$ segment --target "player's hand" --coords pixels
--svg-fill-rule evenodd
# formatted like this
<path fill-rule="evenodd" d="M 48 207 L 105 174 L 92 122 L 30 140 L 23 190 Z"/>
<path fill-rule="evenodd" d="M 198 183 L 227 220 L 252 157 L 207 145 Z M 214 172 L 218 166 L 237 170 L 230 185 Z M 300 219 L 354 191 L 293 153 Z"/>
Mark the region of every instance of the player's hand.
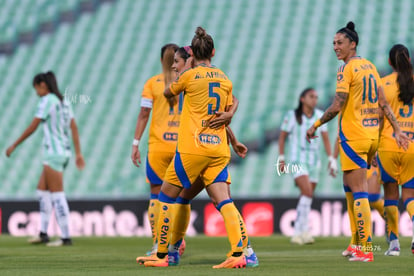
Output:
<path fill-rule="evenodd" d="M 6 156 L 9 157 L 10 157 L 13 151 L 14 151 L 16 147 L 13 145 L 9 147 L 6 151 Z"/>
<path fill-rule="evenodd" d="M 218 129 L 222 127 L 224 125 L 229 125 L 233 116 L 233 113 L 229 112 L 216 112 L 216 117 L 209 122 L 209 127 L 213 129 Z"/>
<path fill-rule="evenodd" d="M 248 148 L 242 143 L 237 141 L 236 143 L 232 144 L 233 149 L 238 156 L 242 158 L 245 158 L 248 151 Z"/>
<path fill-rule="evenodd" d="M 132 146 L 132 152 L 131 157 L 132 161 L 135 166 L 140 167 L 141 162 L 139 148 L 138 150 L 138 146 Z"/>
<path fill-rule="evenodd" d="M 332 177 L 336 177 L 336 176 L 338 172 L 337 160 L 332 156 L 329 156 L 329 160 L 328 167 L 329 173 Z"/>
<path fill-rule="evenodd" d="M 318 137 L 318 136 L 315 135 L 316 130 L 315 126 L 312 125 L 307 131 L 306 135 L 306 139 L 308 142 L 309 144 L 311 141 L 311 139 L 314 139 Z"/>
<path fill-rule="evenodd" d="M 82 154 L 78 154 L 77 156 L 76 154 L 76 162 L 75 160 L 76 165 L 79 170 L 83 170 L 85 166 L 85 162 L 84 158 Z"/>
<path fill-rule="evenodd" d="M 279 171 L 283 174 L 287 171 L 286 166 L 286 164 L 284 160 L 279 160 L 278 165 L 277 163 L 278 168 L 278 172 Z"/>
<path fill-rule="evenodd" d="M 408 149 L 410 141 L 411 142 L 412 142 L 407 135 L 400 130 L 399 130 L 395 132 L 395 139 L 399 148 L 403 148 L 406 151 Z"/>
<path fill-rule="evenodd" d="M 170 108 L 174 108 L 174 107 L 177 103 L 177 96 L 175 96 L 173 97 L 167 98 L 167 100 L 169 104 Z"/>

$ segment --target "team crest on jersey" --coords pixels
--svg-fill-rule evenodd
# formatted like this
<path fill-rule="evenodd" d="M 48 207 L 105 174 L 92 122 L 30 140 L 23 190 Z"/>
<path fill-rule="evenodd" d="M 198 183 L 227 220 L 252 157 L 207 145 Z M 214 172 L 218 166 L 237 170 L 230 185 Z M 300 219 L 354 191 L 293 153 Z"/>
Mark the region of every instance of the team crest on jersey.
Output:
<path fill-rule="evenodd" d="M 337 81 L 340 82 L 343 80 L 343 74 L 341 73 L 342 74 L 338 74 L 337 77 Z"/>

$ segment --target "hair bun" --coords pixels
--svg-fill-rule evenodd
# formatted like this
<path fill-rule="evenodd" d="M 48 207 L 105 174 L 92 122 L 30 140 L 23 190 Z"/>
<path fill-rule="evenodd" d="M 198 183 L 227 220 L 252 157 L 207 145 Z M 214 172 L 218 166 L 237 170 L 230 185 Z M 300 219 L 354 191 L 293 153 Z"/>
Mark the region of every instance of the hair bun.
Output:
<path fill-rule="evenodd" d="M 195 30 L 195 34 L 199 37 L 205 37 L 207 35 L 205 29 L 204 29 L 201 27 L 197 27 L 196 32 Z"/>
<path fill-rule="evenodd" d="M 351 21 L 347 23 L 346 28 L 348 28 L 350 30 L 355 32 L 355 24 Z"/>

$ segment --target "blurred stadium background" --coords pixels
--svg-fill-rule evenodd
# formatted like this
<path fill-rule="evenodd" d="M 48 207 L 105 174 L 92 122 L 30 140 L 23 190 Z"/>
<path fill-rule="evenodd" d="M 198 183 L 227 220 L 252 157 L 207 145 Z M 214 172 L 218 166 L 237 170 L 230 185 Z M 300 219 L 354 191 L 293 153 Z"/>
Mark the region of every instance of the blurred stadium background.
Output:
<path fill-rule="evenodd" d="M 216 53 L 212 63 L 224 70 L 233 82 L 235 95 L 240 99 L 239 110 L 231 123 L 238 138 L 249 146 L 250 151 L 245 161 L 234 157 L 230 168 L 232 179 L 232 196 L 237 199 L 295 197 L 299 194 L 290 175 L 278 177 L 275 166 L 278 153 L 278 135 L 283 113 L 297 106 L 298 96 L 305 87 L 314 86 L 319 93 L 319 108 L 324 109 L 330 104 L 335 90 L 336 70 L 339 64 L 332 50 L 332 40 L 335 32 L 350 20 L 354 21 L 360 36 L 359 54 L 371 60 L 383 74 L 390 71 L 387 61 L 388 50 L 395 42 L 413 46 L 414 27 L 410 20 L 414 10 L 414 2 L 410 0 L 359 0 L 341 1 L 319 0 L 211 0 L 207 1 L 187 0 L 24 0 L 18 1 L 0 0 L 0 123 L 2 135 L 0 142 L 0 200 L 33 200 L 37 183 L 41 170 L 41 130 L 19 147 L 10 160 L 6 159 L 4 152 L 32 120 L 38 99 L 31 85 L 33 76 L 40 71 L 55 70 L 61 90 L 71 99 L 79 127 L 83 151 L 87 166 L 84 171 L 78 172 L 72 159 L 64 175 L 66 193 L 69 199 L 148 199 L 149 188 L 145 181 L 145 169 L 134 167 L 130 159 L 131 144 L 140 104 L 140 94 L 145 81 L 161 70 L 159 59 L 160 46 L 170 42 L 183 46 L 190 44 L 196 26 L 203 26 L 215 39 Z M 343 197 L 341 175 L 334 179 L 327 175 L 325 157 L 316 193 L 317 197 Z M 331 122 L 329 126 L 331 141 L 335 138 L 336 122 Z M 142 142 L 141 153 L 146 154 L 147 131 Z"/>

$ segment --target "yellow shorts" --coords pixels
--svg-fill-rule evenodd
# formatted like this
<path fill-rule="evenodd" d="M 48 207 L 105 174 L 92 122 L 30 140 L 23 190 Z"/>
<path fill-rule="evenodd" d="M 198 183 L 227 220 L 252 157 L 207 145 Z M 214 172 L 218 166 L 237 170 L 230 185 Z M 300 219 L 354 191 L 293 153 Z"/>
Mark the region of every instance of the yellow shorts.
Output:
<path fill-rule="evenodd" d="M 171 184 L 181 187 L 190 188 L 192 183 L 200 176 L 205 186 L 218 182 L 225 182 L 229 184 L 231 183 L 231 178 L 227 166 L 230 160 L 230 157 L 210 157 L 198 155 L 182 153 L 177 152 L 174 157 L 174 161 L 169 166 L 165 175 L 165 181 Z"/>
<path fill-rule="evenodd" d="M 365 140 L 343 141 L 339 143 L 340 157 L 342 171 L 346 171 L 351 170 L 362 168 L 368 168 L 371 163 L 376 151 L 378 147 L 378 139 L 367 139 Z"/>
<path fill-rule="evenodd" d="M 148 183 L 156 185 L 162 185 L 163 181 L 166 171 L 169 165 L 173 159 L 175 152 L 150 152 L 147 154 L 146 169 L 146 179 Z"/>
<path fill-rule="evenodd" d="M 414 153 L 393 152 L 383 151 L 379 151 L 378 154 L 378 164 L 380 169 L 381 181 L 385 183 L 397 183 L 404 188 L 414 188 Z"/>

